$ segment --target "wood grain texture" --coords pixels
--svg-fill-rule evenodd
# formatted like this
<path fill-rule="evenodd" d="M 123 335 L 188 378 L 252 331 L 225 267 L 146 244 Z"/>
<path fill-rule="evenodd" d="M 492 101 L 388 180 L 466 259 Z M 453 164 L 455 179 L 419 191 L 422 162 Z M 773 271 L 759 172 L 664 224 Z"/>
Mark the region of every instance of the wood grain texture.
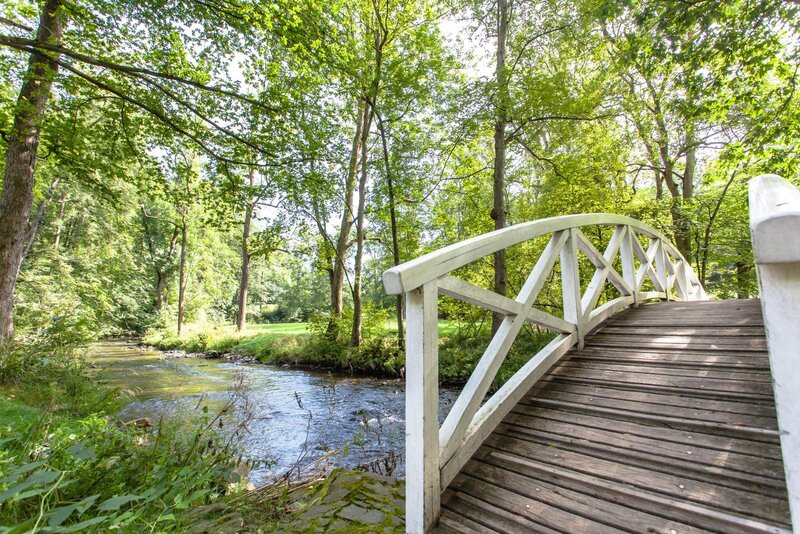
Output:
<path fill-rule="evenodd" d="M 583 350 L 573 349 L 522 398 L 455 477 L 442 496 L 441 532 L 720 532 L 789 532 L 791 528 L 783 467 L 759 302 L 749 301 L 656 303 L 623 312 L 587 336 Z"/>

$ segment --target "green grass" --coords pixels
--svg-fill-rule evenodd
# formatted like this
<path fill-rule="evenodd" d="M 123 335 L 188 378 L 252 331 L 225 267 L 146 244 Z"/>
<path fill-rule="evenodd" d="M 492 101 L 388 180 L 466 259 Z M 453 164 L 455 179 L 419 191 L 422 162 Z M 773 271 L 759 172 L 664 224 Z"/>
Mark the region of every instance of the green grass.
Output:
<path fill-rule="evenodd" d="M 0 387 L 0 429 L 6 429 L 14 427 L 26 421 L 30 421 L 42 415 L 42 410 L 19 400 L 5 387 Z"/>
<path fill-rule="evenodd" d="M 157 332 L 146 337 L 145 342 L 163 349 L 179 348 L 191 352 L 204 352 L 211 351 L 244 353 L 267 363 L 287 363 L 293 365 L 309 365 L 377 375 L 399 376 L 403 374 L 404 355 L 397 350 L 395 321 L 388 321 L 378 333 L 367 337 L 360 348 L 349 347 L 346 340 L 335 341 L 315 333 L 311 323 L 252 324 L 243 332 L 237 332 L 233 325 L 188 325 L 182 337 Z M 440 379 L 445 383 L 456 384 L 466 381 L 483 353 L 490 340 L 488 325 L 480 331 L 467 334 L 456 321 L 439 320 L 439 345 Z M 499 371 L 494 386 L 498 387 L 553 338 L 552 334 L 531 332 L 521 333 Z"/>

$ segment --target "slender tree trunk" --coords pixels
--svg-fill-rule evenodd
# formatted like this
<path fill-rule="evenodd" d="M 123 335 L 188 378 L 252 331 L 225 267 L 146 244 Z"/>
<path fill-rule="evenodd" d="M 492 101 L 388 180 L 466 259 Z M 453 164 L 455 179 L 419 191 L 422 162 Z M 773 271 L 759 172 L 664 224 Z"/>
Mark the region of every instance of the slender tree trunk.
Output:
<path fill-rule="evenodd" d="M 14 293 L 29 228 L 28 218 L 33 202 L 35 164 L 40 138 L 39 126 L 58 67 L 55 60 L 35 52 L 30 55 L 27 72 L 18 97 L 13 126 L 9 134 L 2 191 L 0 198 L 0 339 L 13 336 L 13 319 Z M 59 44 L 63 33 L 62 0 L 47 0 L 42 11 L 36 37 L 37 41 Z"/>
<path fill-rule="evenodd" d="M 53 250 L 56 255 L 59 253 L 60 241 L 62 231 L 63 227 L 63 218 L 65 209 L 66 201 L 62 194 L 62 197 L 59 204 L 59 208 L 56 225 L 56 230 L 53 242 Z"/>
<path fill-rule="evenodd" d="M 38 204 L 36 213 L 30 225 L 30 228 L 26 237 L 23 255 L 23 260 L 27 257 L 34 243 L 46 211 L 56 194 L 60 180 L 59 178 L 55 178 L 51 184 L 48 192 L 42 200 Z M 60 219 L 63 215 L 63 210 L 64 202 L 62 193 L 61 207 L 58 218 Z"/>
<path fill-rule="evenodd" d="M 505 62 L 508 24 L 509 20 L 508 7 L 508 0 L 497 0 L 498 16 L 497 31 L 496 78 L 498 86 L 498 100 L 497 119 L 495 125 L 494 141 L 495 153 L 493 183 L 493 208 L 491 214 L 496 230 L 504 228 L 506 224 L 505 183 L 506 145 L 505 133 L 508 120 L 509 90 Z M 506 295 L 507 277 L 506 254 L 504 249 L 494 254 L 494 289 L 497 294 Z M 502 314 L 493 313 L 492 332 L 496 332 L 503 318 Z"/>
<path fill-rule="evenodd" d="M 358 202 L 356 221 L 356 253 L 354 269 L 353 298 L 353 322 L 351 332 L 351 345 L 355 347 L 360 346 L 362 339 L 361 331 L 362 319 L 362 299 L 361 284 L 363 265 L 364 241 L 365 234 L 364 229 L 364 220 L 366 205 L 366 191 L 368 172 L 369 131 L 374 113 L 371 106 L 367 104 L 365 108 L 366 120 L 362 129 L 361 150 L 361 160 L 360 164 L 361 176 L 359 183 Z"/>
<path fill-rule="evenodd" d="M 752 265 L 742 262 L 735 262 L 736 272 L 737 299 L 745 299 L 749 298 L 749 274 L 752 270 Z"/>
<path fill-rule="evenodd" d="M 380 115 L 376 115 L 378 120 L 378 125 L 382 144 L 384 163 L 386 170 L 387 187 L 388 191 L 392 243 L 393 265 L 396 266 L 401 263 L 399 248 L 396 208 L 393 179 L 390 164 L 387 137 L 383 121 Z M 395 304 L 396 312 L 396 319 L 398 331 L 398 346 L 400 351 L 404 350 L 403 298 L 403 295 L 397 295 Z"/>
<path fill-rule="evenodd" d="M 359 102 L 356 129 L 352 145 L 351 156 L 345 183 L 345 197 L 338 236 L 336 244 L 331 289 L 331 307 L 332 319 L 328 329 L 329 333 L 333 333 L 336 323 L 336 319 L 341 318 L 343 310 L 343 289 L 345 274 L 345 263 L 347 251 L 350 246 L 349 240 L 353 224 L 354 200 L 362 133 L 365 119 L 365 107 L 363 102 Z"/>
<path fill-rule="evenodd" d="M 169 263 L 170 263 L 175 251 L 179 232 L 177 227 L 174 228 L 165 262 L 165 267 L 162 269 L 157 266 L 156 269 L 157 280 L 156 295 L 156 308 L 159 312 L 163 308 L 164 294 Z"/>
<path fill-rule="evenodd" d="M 181 254 L 179 272 L 179 294 L 178 307 L 177 330 L 178 337 L 181 335 L 184 317 L 185 300 L 186 278 L 187 249 L 188 245 L 186 216 L 184 215 L 182 220 L 181 231 Z"/>
<path fill-rule="evenodd" d="M 247 299 L 250 271 L 250 262 L 251 258 L 248 247 L 251 228 L 251 220 L 255 202 L 248 199 L 246 205 L 242 237 L 241 275 L 240 280 L 238 302 L 237 331 L 243 331 L 246 325 Z M 254 185 L 255 169 L 250 169 L 249 182 L 251 189 Z"/>

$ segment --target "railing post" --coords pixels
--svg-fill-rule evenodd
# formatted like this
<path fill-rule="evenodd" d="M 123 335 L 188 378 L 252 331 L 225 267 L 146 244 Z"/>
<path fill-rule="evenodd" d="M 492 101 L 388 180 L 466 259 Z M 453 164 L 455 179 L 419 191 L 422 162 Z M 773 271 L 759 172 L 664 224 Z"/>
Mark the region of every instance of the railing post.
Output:
<path fill-rule="evenodd" d="M 560 253 L 561 261 L 562 295 L 565 320 L 576 325 L 576 331 L 578 339 L 578 348 L 582 349 L 584 345 L 584 320 L 581 302 L 582 296 L 581 291 L 579 267 L 577 252 L 577 237 L 575 229 L 571 228 L 566 242 Z"/>
<path fill-rule="evenodd" d="M 658 280 L 665 294 L 665 300 L 670 301 L 668 273 L 666 267 L 666 261 L 663 243 L 662 239 L 653 240 L 653 243 L 657 243 L 657 248 L 655 256 L 656 270 Z"/>
<path fill-rule="evenodd" d="M 800 352 L 800 330 L 796 324 L 800 315 L 800 191 L 790 183 L 775 175 L 763 175 L 752 180 L 749 185 L 750 225 L 767 340 L 784 467 L 794 532 L 800 532 Z"/>
<path fill-rule="evenodd" d="M 621 242 L 620 249 L 623 277 L 626 282 L 632 289 L 633 303 L 633 307 L 638 307 L 639 303 L 639 291 L 637 286 L 636 271 L 633 248 L 632 239 L 634 239 L 633 231 L 630 226 L 625 226 L 626 230 Z"/>
<path fill-rule="evenodd" d="M 439 399 L 438 382 L 438 366 L 437 281 L 431 281 L 406 294 L 407 326 L 406 359 L 406 533 L 424 534 L 432 528 L 438 519 L 440 507 L 439 423 L 438 418 Z"/>

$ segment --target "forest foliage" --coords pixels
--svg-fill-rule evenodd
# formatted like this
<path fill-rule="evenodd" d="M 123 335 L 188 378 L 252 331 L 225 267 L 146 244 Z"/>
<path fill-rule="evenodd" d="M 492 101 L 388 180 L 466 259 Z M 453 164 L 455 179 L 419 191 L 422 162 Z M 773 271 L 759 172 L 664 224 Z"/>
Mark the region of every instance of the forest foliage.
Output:
<path fill-rule="evenodd" d="M 383 374 L 403 374 L 403 302 L 384 293 L 380 274 L 388 268 L 449 244 L 524 221 L 575 213 L 606 212 L 632 216 L 666 233 L 692 265 L 709 294 L 719 298 L 748 298 L 757 294 L 747 215 L 747 180 L 762 173 L 778 173 L 797 184 L 800 149 L 800 99 L 796 90 L 800 65 L 800 3 L 775 0 L 0 0 L 0 294 L 0 530 L 64 532 L 112 527 L 125 531 L 185 531 L 195 511 L 229 497 L 239 464 L 236 447 L 213 432 L 215 414 L 201 413 L 183 429 L 140 429 L 110 424 L 117 397 L 95 383 L 76 347 L 103 336 L 137 334 L 162 345 L 197 350 L 242 350 L 266 360 L 319 364 Z M 442 297 L 440 378 L 457 382 L 467 378 L 491 333 L 491 313 Z M 458 274 L 472 283 L 513 296 L 547 242 L 536 239 L 464 267 Z M 552 336 L 527 325 L 496 379 L 503 382 Z M 562 305 L 557 281 L 545 286 L 536 304 L 558 315 Z M 262 323 L 304 323 L 278 336 Z M 599 244 L 610 231 L 594 227 L 585 233 Z"/>
<path fill-rule="evenodd" d="M 384 296 L 380 276 L 386 268 L 447 244 L 522 221 L 572 213 L 605 212 L 634 216 L 666 232 L 690 261 L 709 292 L 720 298 L 749 297 L 757 293 L 747 225 L 746 190 L 748 178 L 771 171 L 796 181 L 798 145 L 798 6 L 777 0 L 676 2 L 641 0 L 503 0 L 499 2 L 410 0 L 105 2 L 5 0 L 0 15 L 0 129 L 5 157 L 0 248 L 4 335 L 67 331 L 84 339 L 154 329 L 180 331 L 185 323 L 245 323 L 322 321 L 327 337 L 358 348 L 373 331 L 389 336 L 384 324 L 396 323 L 395 353 L 402 345 L 402 304 Z M 477 284 L 511 293 L 531 263 L 511 250 L 508 257 L 475 263 L 465 275 Z M 441 317 L 474 324 L 486 318 L 457 304 L 443 303 Z"/>

